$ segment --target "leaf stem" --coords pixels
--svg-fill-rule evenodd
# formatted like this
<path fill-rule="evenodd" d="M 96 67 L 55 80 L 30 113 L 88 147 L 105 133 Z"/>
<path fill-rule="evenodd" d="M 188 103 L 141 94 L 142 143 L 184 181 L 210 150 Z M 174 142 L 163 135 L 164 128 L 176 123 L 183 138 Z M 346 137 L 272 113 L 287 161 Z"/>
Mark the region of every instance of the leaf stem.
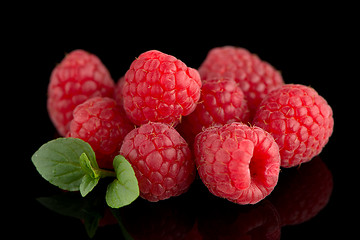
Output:
<path fill-rule="evenodd" d="M 100 176 L 100 178 L 111 177 L 115 177 L 116 179 L 116 173 L 113 171 L 102 169 L 98 168 L 100 169 L 96 169 L 95 171 L 98 176 Z"/>

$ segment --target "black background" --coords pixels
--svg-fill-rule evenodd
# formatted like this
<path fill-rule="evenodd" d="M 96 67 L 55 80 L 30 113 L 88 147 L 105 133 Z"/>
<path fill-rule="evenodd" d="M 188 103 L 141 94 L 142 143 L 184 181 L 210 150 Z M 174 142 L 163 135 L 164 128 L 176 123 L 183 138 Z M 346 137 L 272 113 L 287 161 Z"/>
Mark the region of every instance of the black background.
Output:
<path fill-rule="evenodd" d="M 65 53 L 81 48 L 97 55 L 107 67 L 115 81 L 123 76 L 133 59 L 143 52 L 153 48 L 175 56 L 191 67 L 198 68 L 210 49 L 217 46 L 232 45 L 246 48 L 281 71 L 285 82 L 309 85 L 317 90 L 328 102 L 333 109 L 335 125 L 333 134 L 320 156 L 323 161 L 332 173 L 334 185 L 329 204 L 315 217 L 304 224 L 282 228 L 282 239 L 315 239 L 331 237 L 335 234 L 354 236 L 358 205 L 358 176 L 359 157 L 356 153 L 356 143 L 358 136 L 358 101 L 357 91 L 359 56 L 355 43 L 355 18 L 350 15 L 340 17 L 335 6 L 330 13 L 317 14 L 324 11 L 303 12 L 290 19 L 291 14 L 279 17 L 275 22 L 270 15 L 257 23 L 253 21 L 258 15 L 243 19 L 233 14 L 226 17 L 210 13 L 196 21 L 192 18 L 198 11 L 190 11 L 181 15 L 157 15 L 144 11 L 147 15 L 143 18 L 132 15 L 101 22 L 94 16 L 71 18 L 69 22 L 62 22 L 61 16 L 55 16 L 60 21 L 54 24 L 52 16 L 41 17 L 37 20 L 24 18 L 21 25 L 11 28 L 5 39 L 10 40 L 5 47 L 11 53 L 8 58 L 10 78 L 3 80 L 11 82 L 10 86 L 3 89 L 3 96 L 8 93 L 14 95 L 3 104 L 6 112 L 3 116 L 9 125 L 10 137 L 3 140 L 7 142 L 5 151 L 10 156 L 3 160 L 6 162 L 2 183 L 4 190 L 2 198 L 8 202 L 3 207 L 4 219 L 11 227 L 11 234 L 16 236 L 24 233 L 40 239 L 51 238 L 62 238 L 70 235 L 86 239 L 86 234 L 82 223 L 77 219 L 59 215 L 45 208 L 37 202 L 36 198 L 57 194 L 58 190 L 41 178 L 31 163 L 31 155 L 44 143 L 54 138 L 56 134 L 46 110 L 47 86 L 52 69 L 61 61 Z M 111 234 L 120 239 L 121 231 L 117 228 L 108 227 L 100 230 L 94 239 Z M 169 21 L 170 16 L 179 21 Z M 347 12 L 343 9 L 339 10 L 342 14 Z M 48 232 L 53 232 L 50 238 Z"/>

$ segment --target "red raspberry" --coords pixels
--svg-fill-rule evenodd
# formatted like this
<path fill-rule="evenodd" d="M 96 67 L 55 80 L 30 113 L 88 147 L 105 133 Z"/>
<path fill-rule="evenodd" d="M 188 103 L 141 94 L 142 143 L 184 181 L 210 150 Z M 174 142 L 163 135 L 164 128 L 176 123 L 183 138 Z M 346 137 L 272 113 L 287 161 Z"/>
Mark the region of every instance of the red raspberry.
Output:
<path fill-rule="evenodd" d="M 188 145 L 186 142 L 174 128 L 164 123 L 159 123 L 149 122 L 131 131 L 125 138 L 120 150 L 120 154 L 124 156 L 132 165 L 139 183 L 140 196 L 150 201 L 157 201 L 169 198 L 173 196 L 177 196 L 185 192 L 193 181 L 195 176 L 195 168 Z"/>
<path fill-rule="evenodd" d="M 280 158 L 278 146 L 271 135 L 260 128 L 256 127 L 250 127 L 241 123 L 234 122 L 220 127 L 211 127 L 200 133 L 196 136 L 194 148 L 198 172 L 203 182 L 214 195 L 225 198 L 233 202 L 240 204 L 254 204 L 265 198 L 273 189 L 277 183 L 280 167 Z"/>
<path fill-rule="evenodd" d="M 200 92 L 201 82 L 199 74 L 196 70 L 188 67 L 181 61 L 174 57 L 155 50 L 142 53 L 131 65 L 125 76 L 125 83 L 123 87 L 123 97 L 125 110 L 129 117 L 135 124 L 140 125 L 150 121 L 176 124 L 182 116 L 190 114 L 196 108 L 196 103 L 200 97 Z"/>
<path fill-rule="evenodd" d="M 249 119 L 249 112 L 245 98 L 241 89 L 235 81 L 231 79 L 220 78 L 208 81 L 204 83 L 201 89 L 201 96 L 198 104 L 194 112 L 184 118 L 180 126 L 181 130 L 192 139 L 205 128 L 209 127 L 216 124 L 224 124 L 234 122 L 247 122 Z"/>
<path fill-rule="evenodd" d="M 113 159 L 118 153 L 125 135 L 131 131 L 134 127 L 127 118 L 123 110 L 117 106 L 115 100 L 108 98 L 96 97 L 88 100 L 76 107 L 73 112 L 73 119 L 70 124 L 70 130 L 67 136 L 70 137 L 79 138 L 89 143 L 95 152 L 98 164 L 100 168 L 113 169 Z"/>
<path fill-rule="evenodd" d="M 125 83 L 125 76 L 124 76 L 120 78 L 116 84 L 114 91 L 114 98 L 119 106 L 123 106 L 123 97 L 122 90 Z"/>
<path fill-rule="evenodd" d="M 218 47 L 210 50 L 205 60 L 199 68 L 199 72 L 203 81 L 215 78 L 224 77 L 234 79 L 240 86 L 246 97 L 251 115 L 252 118 L 261 101 L 268 93 L 284 84 L 281 74 L 268 63 L 261 60 L 258 56 L 251 54 L 247 49 L 230 46 L 226 46 L 222 47 Z"/>
<path fill-rule="evenodd" d="M 69 129 L 69 125 L 72 118 L 72 112 L 77 105 L 92 97 L 100 96 L 105 97 L 112 97 L 113 95 L 114 83 L 108 71 L 98 57 L 83 50 L 75 50 L 65 56 L 61 63 L 56 66 L 52 72 L 50 79 L 50 83 L 48 87 L 48 95 L 47 106 L 50 117 L 60 135 L 65 136 Z"/>
<path fill-rule="evenodd" d="M 328 141 L 332 133 L 334 123 L 332 109 L 327 103 L 325 99 L 320 96 L 314 89 L 301 85 L 287 84 L 269 94 L 261 103 L 259 109 L 256 113 L 253 124 L 262 128 L 272 134 L 280 149 L 281 163 L 281 167 L 292 167 L 311 160 L 315 156 L 319 154 Z"/>

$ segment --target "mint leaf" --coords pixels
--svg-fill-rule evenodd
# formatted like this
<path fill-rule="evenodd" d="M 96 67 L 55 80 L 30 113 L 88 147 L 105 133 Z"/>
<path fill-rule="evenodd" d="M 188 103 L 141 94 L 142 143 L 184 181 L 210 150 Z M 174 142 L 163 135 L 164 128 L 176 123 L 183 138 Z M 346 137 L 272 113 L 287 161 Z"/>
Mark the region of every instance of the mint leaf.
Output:
<path fill-rule="evenodd" d="M 85 197 L 89 192 L 93 190 L 93 188 L 97 185 L 100 178 L 93 178 L 89 175 L 85 175 L 84 177 L 83 175 L 82 181 L 80 185 L 80 192 L 83 197 Z"/>
<path fill-rule="evenodd" d="M 93 190 L 93 188 L 97 185 L 100 178 L 99 174 L 98 174 L 92 166 L 90 161 L 86 154 L 82 153 L 79 159 L 80 165 L 80 166 L 86 175 L 83 176 L 82 181 L 80 185 L 80 192 L 83 197 L 85 197 L 89 192 Z"/>
<path fill-rule="evenodd" d="M 113 164 L 115 171 L 117 179 L 116 179 L 110 184 L 108 186 L 106 194 L 106 201 L 108 205 L 113 208 L 119 208 L 129 204 L 135 200 L 139 195 L 139 191 L 138 182 L 133 169 L 130 163 L 123 157 L 123 156 L 119 155 L 114 158 Z"/>
<path fill-rule="evenodd" d="M 96 172 L 92 166 L 90 161 L 86 154 L 84 153 L 83 152 L 80 156 L 79 160 L 80 162 L 80 166 L 84 172 L 92 178 L 98 178 L 99 176 Z"/>
<path fill-rule="evenodd" d="M 80 164 L 79 158 L 84 152 L 93 167 L 98 168 L 96 161 L 95 154 L 90 145 L 81 139 L 73 138 L 58 138 L 42 145 L 33 155 L 31 159 L 37 170 L 41 176 L 52 184 L 62 189 L 72 191 L 78 191 L 83 180 L 84 175 L 86 175 Z"/>

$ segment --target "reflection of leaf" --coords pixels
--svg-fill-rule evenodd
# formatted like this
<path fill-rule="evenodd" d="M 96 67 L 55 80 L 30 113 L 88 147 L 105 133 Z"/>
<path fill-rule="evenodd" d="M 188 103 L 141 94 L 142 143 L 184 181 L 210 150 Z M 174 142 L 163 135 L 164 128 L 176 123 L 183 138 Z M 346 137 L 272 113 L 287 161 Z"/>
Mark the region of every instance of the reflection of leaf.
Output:
<path fill-rule="evenodd" d="M 96 217 L 88 217 L 84 219 L 84 225 L 87 233 L 90 238 L 92 238 L 94 236 L 99 225 L 100 218 Z"/>
<path fill-rule="evenodd" d="M 38 201 L 47 208 L 61 215 L 72 217 L 83 220 L 87 234 L 91 237 L 93 237 L 97 230 L 99 221 L 102 217 L 104 206 L 102 201 L 93 196 L 89 196 L 85 198 L 81 197 L 78 193 L 67 192 L 49 197 L 45 197 L 37 198 L 37 202 Z"/>
<path fill-rule="evenodd" d="M 127 205 L 134 201 L 139 195 L 139 189 L 137 180 L 133 169 L 130 163 L 122 156 L 118 154 L 114 159 L 113 163 L 116 174 L 117 179 L 116 179 L 110 184 L 108 186 L 106 194 L 106 201 L 109 206 L 113 208 L 119 208 Z"/>
<path fill-rule="evenodd" d="M 37 202 L 38 201 L 47 208 L 57 213 L 62 215 L 74 217 L 80 219 L 84 218 L 84 212 L 82 211 L 84 203 L 84 200 L 80 197 L 78 193 L 72 193 L 68 192 L 70 193 L 65 193 L 48 197 L 43 197 L 37 198 Z"/>
<path fill-rule="evenodd" d="M 130 234 L 128 232 L 124 226 L 122 222 L 122 218 L 120 213 L 119 210 L 120 209 L 111 209 L 111 212 L 118 222 L 123 235 L 125 239 L 126 240 L 134 240 Z"/>

